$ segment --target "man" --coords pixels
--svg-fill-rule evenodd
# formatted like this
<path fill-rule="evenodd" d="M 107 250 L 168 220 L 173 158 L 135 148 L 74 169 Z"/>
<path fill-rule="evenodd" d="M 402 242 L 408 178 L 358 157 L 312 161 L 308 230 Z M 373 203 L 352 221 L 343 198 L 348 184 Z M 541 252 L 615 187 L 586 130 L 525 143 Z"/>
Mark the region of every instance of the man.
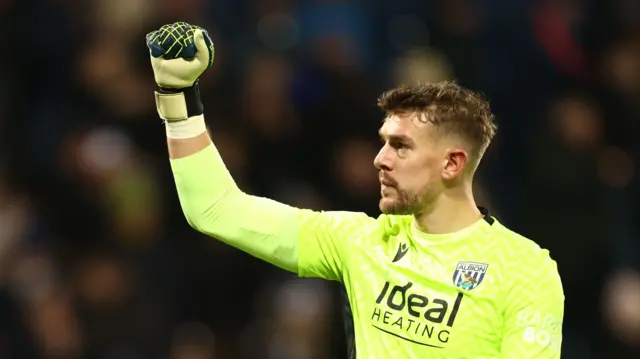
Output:
<path fill-rule="evenodd" d="M 376 219 L 354 212 L 318 212 L 295 208 L 267 199 L 248 195 L 239 189 L 225 167 L 207 132 L 197 88 L 197 80 L 213 62 L 213 44 L 203 29 L 183 23 L 164 26 L 146 37 L 158 90 L 156 96 L 159 115 L 165 120 L 171 164 L 183 212 L 193 228 L 280 267 L 306 277 L 319 277 L 342 282 L 348 295 L 352 317 L 353 340 L 349 348 L 351 357 L 366 358 L 490 358 L 545 359 L 560 358 L 564 294 L 556 266 L 546 250 L 505 228 L 485 210 L 476 207 L 472 193 L 473 175 L 495 132 L 492 115 L 487 103 L 474 93 L 449 82 L 399 88 L 383 94 L 377 103 L 387 116 L 380 130 L 383 145 L 374 162 L 380 173 L 381 193 L 380 208 L 383 214 Z"/>

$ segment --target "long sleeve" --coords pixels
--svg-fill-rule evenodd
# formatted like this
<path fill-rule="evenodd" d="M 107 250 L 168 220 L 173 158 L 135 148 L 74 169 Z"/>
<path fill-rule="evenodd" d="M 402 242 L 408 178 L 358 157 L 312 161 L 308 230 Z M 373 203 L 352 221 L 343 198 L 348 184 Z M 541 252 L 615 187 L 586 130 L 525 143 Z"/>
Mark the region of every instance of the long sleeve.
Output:
<path fill-rule="evenodd" d="M 347 212 L 319 212 L 297 208 L 265 198 L 250 195 L 243 192 L 238 188 L 225 166 L 215 146 L 211 146 L 189 157 L 170 161 L 172 168 L 181 205 L 187 221 L 194 229 L 286 270 L 297 272 L 302 275 L 337 280 L 341 278 L 346 255 L 349 236 L 354 229 L 374 220 L 361 213 Z"/>

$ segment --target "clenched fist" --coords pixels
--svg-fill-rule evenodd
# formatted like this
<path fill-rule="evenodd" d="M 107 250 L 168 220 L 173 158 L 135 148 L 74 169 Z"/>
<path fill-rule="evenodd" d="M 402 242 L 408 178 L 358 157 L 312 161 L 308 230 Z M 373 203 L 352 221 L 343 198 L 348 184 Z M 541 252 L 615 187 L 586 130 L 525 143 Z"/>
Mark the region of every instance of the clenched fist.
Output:
<path fill-rule="evenodd" d="M 213 65 L 214 55 L 214 45 L 206 31 L 200 27 L 181 22 L 164 25 L 159 29 L 150 33 L 146 37 L 146 42 L 149 52 L 155 80 L 158 86 L 156 93 L 156 102 L 159 116 L 166 121 L 178 121 L 201 115 L 203 111 L 198 88 L 198 80 L 207 69 Z"/>

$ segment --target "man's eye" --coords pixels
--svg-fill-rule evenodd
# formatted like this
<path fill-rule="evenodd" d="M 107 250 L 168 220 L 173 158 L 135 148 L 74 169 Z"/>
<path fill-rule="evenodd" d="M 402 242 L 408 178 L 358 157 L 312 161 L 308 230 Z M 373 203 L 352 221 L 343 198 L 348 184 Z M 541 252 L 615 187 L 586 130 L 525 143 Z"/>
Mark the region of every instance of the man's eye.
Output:
<path fill-rule="evenodd" d="M 408 147 L 405 144 L 401 143 L 391 143 L 391 147 L 397 150 L 405 149 Z"/>

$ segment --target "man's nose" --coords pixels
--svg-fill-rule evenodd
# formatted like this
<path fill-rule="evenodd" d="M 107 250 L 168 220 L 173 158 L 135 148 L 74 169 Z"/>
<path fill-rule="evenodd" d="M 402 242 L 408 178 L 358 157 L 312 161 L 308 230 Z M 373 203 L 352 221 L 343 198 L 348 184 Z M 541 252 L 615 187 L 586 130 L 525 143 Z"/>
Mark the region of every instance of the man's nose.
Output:
<path fill-rule="evenodd" d="M 375 158 L 374 161 L 374 165 L 378 170 L 382 170 L 389 171 L 392 169 L 392 165 L 388 155 L 386 151 L 384 146 L 379 152 Z"/>

